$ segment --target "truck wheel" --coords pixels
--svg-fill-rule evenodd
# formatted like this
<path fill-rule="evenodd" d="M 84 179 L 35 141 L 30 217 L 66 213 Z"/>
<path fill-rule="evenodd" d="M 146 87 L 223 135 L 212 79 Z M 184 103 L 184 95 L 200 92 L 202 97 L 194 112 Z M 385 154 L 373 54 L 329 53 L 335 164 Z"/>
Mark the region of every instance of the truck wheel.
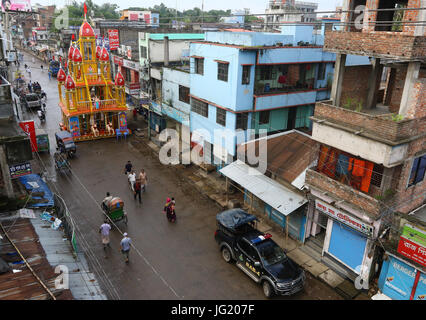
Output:
<path fill-rule="evenodd" d="M 268 280 L 267 282 L 266 279 L 264 282 L 263 280 L 262 286 L 264 294 L 267 298 L 271 298 L 273 295 L 273 290 L 271 285 Z"/>
<path fill-rule="evenodd" d="M 227 247 L 224 247 L 222 250 L 222 256 L 225 261 L 225 262 L 230 263 L 232 261 L 232 257 L 231 253 Z"/>

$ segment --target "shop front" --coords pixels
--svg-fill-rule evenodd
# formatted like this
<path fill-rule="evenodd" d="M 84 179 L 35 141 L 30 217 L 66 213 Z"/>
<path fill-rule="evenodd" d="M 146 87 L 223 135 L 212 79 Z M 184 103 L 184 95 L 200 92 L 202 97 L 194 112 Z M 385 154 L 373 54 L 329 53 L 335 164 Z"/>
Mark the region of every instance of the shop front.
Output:
<path fill-rule="evenodd" d="M 368 279 L 372 262 L 372 254 L 374 251 L 374 243 L 372 239 L 374 232 L 374 226 L 346 211 L 335 207 L 328 203 L 318 198 L 311 202 L 312 209 L 308 211 L 305 235 L 305 244 L 313 242 L 315 247 L 320 248 L 322 257 L 326 257 L 344 269 L 349 278 L 353 280 L 361 274 L 364 279 Z"/>
<path fill-rule="evenodd" d="M 396 255 L 386 252 L 385 259 L 383 263 L 378 285 L 381 292 L 386 296 L 394 300 L 425 300 L 426 296 L 426 273 L 420 267 L 416 267 L 411 262 Z"/>

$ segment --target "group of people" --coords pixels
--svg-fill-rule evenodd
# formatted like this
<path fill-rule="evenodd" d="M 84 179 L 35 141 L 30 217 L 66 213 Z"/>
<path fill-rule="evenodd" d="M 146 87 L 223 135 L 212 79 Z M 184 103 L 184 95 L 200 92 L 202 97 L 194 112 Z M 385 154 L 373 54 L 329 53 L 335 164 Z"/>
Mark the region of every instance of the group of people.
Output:
<path fill-rule="evenodd" d="M 28 84 L 28 89 L 30 93 L 34 92 L 38 92 L 41 91 L 41 85 L 37 82 L 31 82 L 31 79 Z"/>
<path fill-rule="evenodd" d="M 147 179 L 147 175 L 144 169 L 141 169 L 141 170 L 138 176 L 137 176 L 135 172 L 132 168 L 133 168 L 131 161 L 128 161 L 125 166 L 124 173 L 125 174 L 127 174 L 128 180 L 132 191 L 133 191 L 135 201 L 138 197 L 140 203 L 142 203 L 141 196 L 142 191 L 146 192 Z"/>
<path fill-rule="evenodd" d="M 109 248 L 110 246 L 110 241 L 109 236 L 111 228 L 111 225 L 107 222 L 109 221 L 105 219 L 103 224 L 100 227 L 99 232 L 101 235 L 102 242 L 104 250 L 105 252 L 108 246 Z M 129 261 L 129 256 L 131 245 L 131 238 L 127 235 L 129 234 L 125 232 L 121 241 L 120 242 L 120 250 L 124 256 L 125 258 L 125 262 L 128 263 Z M 104 258 L 107 258 L 106 254 Z"/>

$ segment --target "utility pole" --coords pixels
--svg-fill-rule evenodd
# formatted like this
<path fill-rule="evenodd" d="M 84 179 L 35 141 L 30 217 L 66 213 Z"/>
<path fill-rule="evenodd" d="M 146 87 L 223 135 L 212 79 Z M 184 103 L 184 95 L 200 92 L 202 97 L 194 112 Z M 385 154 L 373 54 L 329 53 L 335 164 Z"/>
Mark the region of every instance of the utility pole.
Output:
<path fill-rule="evenodd" d="M 204 22 L 204 0 L 202 0 L 202 25 Z"/>

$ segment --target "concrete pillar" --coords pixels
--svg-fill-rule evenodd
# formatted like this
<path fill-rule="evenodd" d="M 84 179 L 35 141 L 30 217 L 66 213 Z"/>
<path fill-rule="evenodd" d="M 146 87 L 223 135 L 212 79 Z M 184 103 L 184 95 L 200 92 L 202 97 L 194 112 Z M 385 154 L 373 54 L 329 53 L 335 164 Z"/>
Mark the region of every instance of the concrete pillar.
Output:
<path fill-rule="evenodd" d="M 166 66 L 166 68 L 169 64 L 169 38 L 170 37 L 166 36 L 164 38 L 164 66 Z"/>
<path fill-rule="evenodd" d="M 9 165 L 8 165 L 6 156 L 4 147 L 6 146 L 2 145 L 0 147 L 0 162 L 1 170 L 5 188 L 6 194 L 8 198 L 13 198 L 14 196 L 13 187 L 10 175 L 9 169 Z"/>
<path fill-rule="evenodd" d="M 366 105 L 365 104 L 366 109 L 372 109 L 376 107 L 377 103 L 377 98 L 378 90 L 380 85 L 381 77 L 383 71 L 383 67 L 380 62 L 380 58 L 375 58 L 372 62 L 372 70 L 370 76 L 368 80 L 368 91 Z"/>
<path fill-rule="evenodd" d="M 333 101 L 333 105 L 337 106 L 338 107 L 340 106 L 341 94 L 342 93 L 343 81 L 345 70 L 346 59 L 347 55 L 345 54 L 337 54 L 332 88 L 331 93 L 331 100 Z"/>
<path fill-rule="evenodd" d="M 401 101 L 399 112 L 399 114 L 405 117 L 406 114 L 408 110 L 411 93 L 412 90 L 415 82 L 418 78 L 421 65 L 421 63 L 419 62 L 409 62 L 402 96 Z"/>

